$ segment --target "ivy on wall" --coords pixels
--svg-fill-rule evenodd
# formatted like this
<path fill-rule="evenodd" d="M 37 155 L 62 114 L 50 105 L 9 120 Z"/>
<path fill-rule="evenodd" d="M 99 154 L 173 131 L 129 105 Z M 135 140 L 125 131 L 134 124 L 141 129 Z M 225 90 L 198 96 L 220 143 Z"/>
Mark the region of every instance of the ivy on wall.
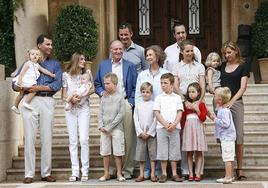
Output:
<path fill-rule="evenodd" d="M 15 0 L 14 1 L 6 0 L 0 0 L 0 51 L 0 64 L 6 65 L 5 66 L 5 75 L 8 76 L 15 70 L 16 66 L 15 59 L 14 34 L 13 26 L 14 14 L 14 4 Z"/>

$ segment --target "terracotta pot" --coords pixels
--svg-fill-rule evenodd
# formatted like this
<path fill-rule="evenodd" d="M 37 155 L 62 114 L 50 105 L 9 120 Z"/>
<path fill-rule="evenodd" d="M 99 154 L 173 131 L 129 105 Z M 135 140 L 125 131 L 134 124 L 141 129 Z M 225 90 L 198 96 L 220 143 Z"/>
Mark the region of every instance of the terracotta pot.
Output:
<path fill-rule="evenodd" d="M 268 84 L 268 58 L 261 58 L 257 60 L 259 64 L 261 77 L 261 81 L 260 83 L 264 84 Z"/>

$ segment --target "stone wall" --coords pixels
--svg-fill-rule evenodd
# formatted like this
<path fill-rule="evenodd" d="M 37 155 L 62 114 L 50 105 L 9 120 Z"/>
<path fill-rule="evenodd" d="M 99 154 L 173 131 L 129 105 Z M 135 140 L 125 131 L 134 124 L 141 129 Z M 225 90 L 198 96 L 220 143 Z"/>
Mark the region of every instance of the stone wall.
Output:
<path fill-rule="evenodd" d="M 18 145 L 21 145 L 23 142 L 23 127 L 22 123 L 21 116 L 11 112 L 10 108 L 13 104 L 15 98 L 17 94 L 11 89 L 11 78 L 7 78 L 7 80 L 0 80 L 0 136 L 0 182 L 6 180 L 6 171 L 7 169 L 12 167 L 12 157 L 18 155 Z"/>

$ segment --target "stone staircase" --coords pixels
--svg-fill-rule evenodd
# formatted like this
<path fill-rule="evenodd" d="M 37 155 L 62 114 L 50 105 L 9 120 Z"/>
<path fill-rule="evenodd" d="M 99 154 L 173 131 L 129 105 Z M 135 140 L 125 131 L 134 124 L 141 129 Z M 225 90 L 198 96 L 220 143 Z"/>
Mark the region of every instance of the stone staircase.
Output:
<path fill-rule="evenodd" d="M 245 109 L 245 146 L 244 169 L 245 173 L 250 179 L 259 180 L 268 178 L 268 97 L 268 85 L 258 85 L 250 84 L 244 97 Z M 68 144 L 68 135 L 63 110 L 63 106 L 60 100 L 59 93 L 54 97 L 57 99 L 57 103 L 55 113 L 55 124 L 53 130 L 52 166 L 52 175 L 60 180 L 67 180 L 71 174 Z M 99 100 L 98 95 L 92 95 L 90 100 L 91 102 L 91 123 L 89 132 L 90 142 L 90 169 L 89 174 L 90 178 L 97 178 L 101 176 L 103 172 L 102 158 L 99 154 L 99 132 L 97 129 L 97 116 Z M 214 129 L 213 123 L 208 119 L 205 123 L 207 127 L 206 130 L 207 139 L 209 144 L 209 151 L 205 153 L 205 177 L 218 177 L 224 174 L 224 165 L 222 161 L 219 146 L 215 141 L 213 133 Z M 18 151 L 18 156 L 13 157 L 13 163 L 12 168 L 7 170 L 7 181 L 22 180 L 24 177 L 24 146 L 19 146 Z M 36 161 L 36 179 L 40 179 L 40 136 L 37 134 L 36 147 L 37 156 Z M 206 94 L 206 102 L 209 109 L 212 109 L 211 101 L 213 96 Z"/>

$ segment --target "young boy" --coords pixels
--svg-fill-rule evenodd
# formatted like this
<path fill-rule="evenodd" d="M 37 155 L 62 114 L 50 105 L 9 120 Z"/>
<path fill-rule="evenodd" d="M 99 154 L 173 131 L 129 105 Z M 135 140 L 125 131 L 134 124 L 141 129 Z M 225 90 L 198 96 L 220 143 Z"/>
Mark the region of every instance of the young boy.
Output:
<path fill-rule="evenodd" d="M 151 166 L 151 181 L 153 182 L 157 182 L 157 178 L 155 175 L 155 164 L 157 147 L 156 138 L 156 122 L 157 122 L 154 114 L 153 107 L 154 104 L 151 98 L 153 91 L 153 87 L 149 82 L 145 82 L 141 85 L 140 90 L 143 100 L 142 102 L 136 105 L 134 112 L 134 120 L 137 137 L 136 154 L 136 161 L 139 161 L 140 169 L 140 174 L 137 179 L 136 177 L 136 182 L 141 182 L 145 180 L 144 176 L 144 172 L 145 164 L 147 153 L 149 153 L 149 157 Z"/>
<path fill-rule="evenodd" d="M 221 183 L 228 184 L 232 183 L 232 176 L 233 166 L 232 162 L 234 161 L 235 152 L 235 148 L 236 132 L 231 112 L 229 108 L 224 107 L 224 103 L 225 104 L 230 101 L 231 96 L 231 92 L 229 88 L 227 87 L 220 87 L 215 90 L 215 101 L 218 106 L 217 115 L 217 117 L 213 114 L 210 115 L 212 120 L 215 121 L 216 126 L 215 129 L 215 137 L 220 140 L 223 160 L 225 163 L 225 177 L 223 178 L 217 179 L 216 182 Z"/>
<path fill-rule="evenodd" d="M 171 73 L 167 73 L 162 75 L 160 79 L 161 81 L 161 86 L 163 93 L 157 96 L 155 100 L 154 107 L 155 114 L 158 121 L 156 129 L 157 129 L 157 160 L 161 161 L 162 174 L 159 180 L 160 183 L 163 183 L 167 181 L 167 160 L 171 161 L 172 177 L 172 181 L 181 182 L 182 178 L 176 173 L 177 167 L 177 161 L 181 160 L 180 145 L 180 122 L 182 114 L 183 108 L 183 104 L 180 96 L 174 93 L 173 94 L 174 77 Z"/>
<path fill-rule="evenodd" d="M 125 111 L 124 107 L 125 102 L 123 97 L 117 90 L 118 79 L 115 73 L 107 73 L 104 78 L 105 91 L 107 92 L 107 95 L 103 96 L 101 100 L 98 119 L 98 127 L 101 132 L 100 149 L 100 153 L 103 157 L 104 169 L 104 176 L 100 177 L 98 181 L 106 181 L 110 179 L 109 172 L 109 165 L 110 155 L 113 153 L 115 160 L 117 172 L 117 180 L 121 182 L 126 180 L 122 175 L 122 157 L 125 153 L 124 142 L 124 138 L 123 125 L 122 123 Z"/>

